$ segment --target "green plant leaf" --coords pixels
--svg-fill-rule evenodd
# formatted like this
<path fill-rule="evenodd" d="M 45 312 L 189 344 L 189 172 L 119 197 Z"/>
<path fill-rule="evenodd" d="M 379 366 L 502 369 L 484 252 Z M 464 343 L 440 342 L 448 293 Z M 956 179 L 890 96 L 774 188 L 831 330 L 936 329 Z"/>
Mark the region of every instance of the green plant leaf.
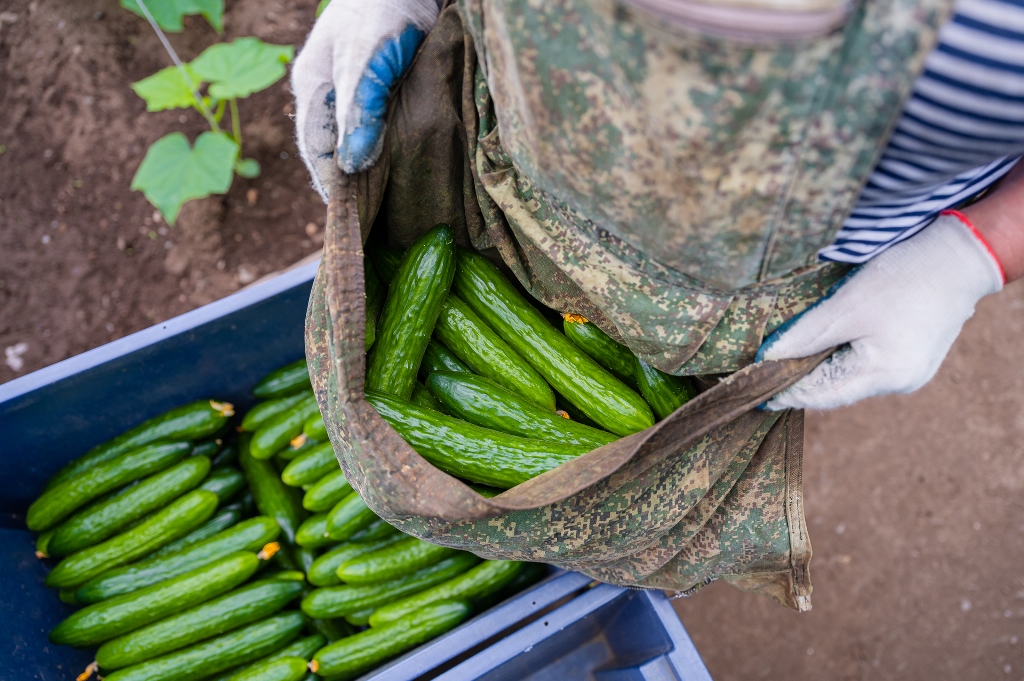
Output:
<path fill-rule="evenodd" d="M 235 172 L 240 176 L 244 178 L 251 179 L 259 176 L 261 172 L 261 166 L 255 159 L 251 158 L 237 160 L 235 164 Z"/>
<path fill-rule="evenodd" d="M 208 48 L 190 63 L 191 72 L 210 84 L 209 91 L 211 96 L 218 99 L 241 98 L 269 87 L 286 74 L 285 66 L 294 56 L 294 47 L 289 45 L 272 45 L 252 37 L 242 37 L 230 43 L 219 43 Z"/>
<path fill-rule="evenodd" d="M 205 132 L 199 135 L 194 146 L 190 146 L 186 137 L 181 132 L 174 132 L 154 142 L 149 148 L 132 181 L 131 189 L 141 191 L 146 197 L 161 213 L 169 224 L 173 224 L 183 204 L 189 200 L 227 191 L 232 181 L 234 164 L 239 152 L 239 146 L 225 133 Z"/>
<path fill-rule="evenodd" d="M 163 69 L 146 78 L 132 84 L 132 89 L 147 102 L 147 111 L 153 112 L 177 108 L 187 108 L 195 105 L 195 98 L 177 66 L 171 66 Z M 198 89 L 202 83 L 200 78 L 192 72 L 186 63 L 183 67 L 188 72 L 194 86 Z"/>
<path fill-rule="evenodd" d="M 179 32 L 183 29 L 182 18 L 186 15 L 202 15 L 219 34 L 223 31 L 223 15 L 224 5 L 223 0 L 144 0 L 146 6 L 156 22 L 163 30 L 171 32 Z M 141 17 L 145 17 L 136 0 L 120 0 L 121 6 Z"/>

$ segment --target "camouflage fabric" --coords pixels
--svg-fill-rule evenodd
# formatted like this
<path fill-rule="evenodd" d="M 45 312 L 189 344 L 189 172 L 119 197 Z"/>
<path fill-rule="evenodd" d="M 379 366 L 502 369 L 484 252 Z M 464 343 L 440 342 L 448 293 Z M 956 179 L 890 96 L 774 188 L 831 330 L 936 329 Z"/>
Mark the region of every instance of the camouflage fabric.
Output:
<path fill-rule="evenodd" d="M 548 562 L 617 584 L 688 592 L 718 578 L 767 595 L 794 609 L 810 607 L 809 545 L 801 504 L 802 414 L 761 412 L 755 407 L 803 376 L 829 353 L 805 359 L 749 364 L 761 337 L 821 297 L 843 270 L 810 263 L 816 238 L 785 232 L 803 214 L 839 216 L 853 198 L 845 188 L 861 162 L 819 138 L 793 162 L 807 167 L 788 181 L 813 175 L 810 164 L 838 163 L 844 170 L 827 169 L 846 199 L 831 199 L 824 183 L 780 189 L 772 179 L 751 190 L 739 177 L 717 182 L 713 207 L 698 208 L 710 226 L 682 225 L 679 238 L 654 247 L 642 239 L 645 221 L 657 222 L 655 193 L 645 209 L 641 193 L 598 202 L 608 215 L 629 216 L 622 223 L 596 221 L 588 213 L 595 205 L 554 196 L 560 189 L 535 181 L 509 148 L 536 160 L 525 138 L 505 135 L 504 111 L 491 96 L 496 83 L 478 59 L 494 67 L 493 55 L 473 42 L 495 27 L 492 14 L 501 8 L 503 21 L 513 21 L 516 2 L 497 0 L 482 10 L 468 2 L 444 9 L 392 103 L 383 159 L 365 174 L 335 177 L 329 207 L 323 259 L 312 292 L 307 317 L 306 344 L 312 380 L 331 441 L 347 478 L 377 514 L 409 534 L 488 557 Z M 701 380 L 704 391 L 672 415 L 648 429 L 599 448 L 489 500 L 424 460 L 365 402 L 363 243 L 384 233 L 391 244 L 406 245 L 441 220 L 454 225 L 458 244 L 475 247 L 504 265 L 528 291 L 556 310 L 582 313 L 625 341 L 636 351 L 680 371 L 730 374 Z M 758 54 L 723 48 L 696 61 L 710 93 L 718 76 L 741 88 L 741 74 L 724 72 L 739 66 L 769 70 L 782 90 L 743 110 L 735 95 L 724 92 L 706 101 L 733 112 L 735 128 L 770 128 L 764 103 L 786 94 L 780 66 Z M 568 0 L 529 4 L 531 28 L 567 39 L 607 18 L 601 1 L 577 8 L 585 19 L 554 33 L 552 21 L 574 5 Z M 585 138 L 601 139 L 609 155 L 593 172 L 612 179 L 617 154 L 632 155 L 613 126 L 586 127 L 563 144 L 562 152 L 600 156 L 598 148 L 584 149 Z M 552 68 L 528 89 L 535 101 L 557 103 L 559 88 L 542 96 L 554 76 L 583 98 L 577 104 L 603 101 L 601 80 L 579 92 L 582 63 L 563 74 Z M 870 102 L 898 101 L 905 77 L 882 81 L 835 68 L 829 77 L 845 77 L 851 99 L 859 87 L 886 89 L 865 95 Z M 841 38 L 825 38 L 840 57 L 864 40 L 881 39 L 862 11 Z M 606 27 L 631 34 L 636 74 L 651 72 L 641 62 L 660 54 L 640 28 Z M 926 44 L 933 13 L 926 11 L 895 23 Z M 771 205 L 791 220 L 750 220 L 772 186 L 784 195 Z M 716 212 L 732 200 L 746 232 L 727 235 L 734 225 Z M 821 55 L 819 49 L 778 48 L 792 65 Z M 853 135 L 856 124 L 850 120 L 832 133 Z M 740 132 L 730 144 L 741 169 Z M 595 110 L 579 110 L 576 123 L 592 121 Z M 895 13 L 903 0 L 884 0 L 882 5 Z M 831 228 L 815 222 L 818 236 Z M 584 167 L 578 174 L 600 179 Z"/>
<path fill-rule="evenodd" d="M 479 123 L 474 161 L 491 208 L 487 237 L 474 244 L 494 243 L 525 286 L 547 304 L 587 315 L 586 308 L 598 308 L 607 321 L 597 323 L 657 368 L 680 375 L 733 371 L 751 361 L 771 320 L 806 307 L 843 274 L 843 265 L 817 263 L 816 251 L 830 242 L 858 195 L 951 4 L 950 0 L 874 0 L 862 3 L 841 32 L 800 43 L 747 45 L 692 33 L 672 34 L 611 0 L 459 0 L 478 55 L 475 92 Z M 576 284 L 575 301 L 552 295 L 548 281 L 552 268 Z M 798 271 L 804 286 L 790 286 L 789 279 Z"/>

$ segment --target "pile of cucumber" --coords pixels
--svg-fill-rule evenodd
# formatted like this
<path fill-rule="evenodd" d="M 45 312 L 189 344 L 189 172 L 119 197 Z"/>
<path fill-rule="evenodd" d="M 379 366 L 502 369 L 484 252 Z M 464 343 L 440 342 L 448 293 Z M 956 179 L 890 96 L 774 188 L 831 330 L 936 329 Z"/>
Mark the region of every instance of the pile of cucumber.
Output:
<path fill-rule="evenodd" d="M 271 373 L 252 390 L 261 401 L 237 423 L 231 404 L 205 400 L 176 408 L 96 447 L 57 473 L 27 512 L 28 527 L 38 532 L 37 557 L 57 561 L 45 580 L 67 603 L 83 606 L 51 631 L 53 643 L 97 649 L 95 660 L 79 679 L 97 673 L 109 681 L 305 681 L 352 678 L 457 625 L 471 614 L 538 580 L 544 567 L 509 561 L 482 561 L 470 554 L 436 546 L 403 534 L 375 516 L 350 487 L 339 469 L 312 392 L 304 359 Z"/>
<path fill-rule="evenodd" d="M 455 247 L 452 230 L 442 223 L 423 235 L 404 253 L 388 248 L 371 249 L 365 263 L 367 372 L 365 382 L 366 397 L 376 410 L 417 452 L 443 470 L 469 482 L 506 490 L 595 448 L 648 427 L 672 413 L 697 393 L 690 379 L 666 374 L 647 364 L 580 315 L 565 313 L 561 332 L 523 296 L 495 265 L 479 254 Z"/>

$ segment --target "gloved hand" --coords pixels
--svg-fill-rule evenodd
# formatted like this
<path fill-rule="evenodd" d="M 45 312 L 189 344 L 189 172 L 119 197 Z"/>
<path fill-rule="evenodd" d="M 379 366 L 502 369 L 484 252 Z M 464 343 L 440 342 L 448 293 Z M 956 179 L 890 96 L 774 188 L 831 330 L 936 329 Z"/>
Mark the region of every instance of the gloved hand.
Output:
<path fill-rule="evenodd" d="M 828 296 L 781 327 L 762 344 L 757 361 L 806 357 L 834 346 L 844 346 L 797 383 L 774 397 L 765 405 L 770 411 L 791 408 L 831 409 L 871 396 L 915 391 L 933 377 L 980 297 L 999 291 L 1006 280 L 1001 265 L 980 233 L 959 213 L 947 211 L 915 237 L 895 245 L 851 272 Z"/>
<path fill-rule="evenodd" d="M 360 172 L 371 166 L 379 157 L 383 143 L 387 100 L 397 82 L 408 68 L 417 48 L 440 14 L 437 0 L 332 0 L 315 24 L 306 43 L 295 60 L 291 82 L 296 101 L 297 144 L 312 177 L 314 186 L 326 201 L 333 154 L 337 151 L 337 165 L 346 173 Z"/>

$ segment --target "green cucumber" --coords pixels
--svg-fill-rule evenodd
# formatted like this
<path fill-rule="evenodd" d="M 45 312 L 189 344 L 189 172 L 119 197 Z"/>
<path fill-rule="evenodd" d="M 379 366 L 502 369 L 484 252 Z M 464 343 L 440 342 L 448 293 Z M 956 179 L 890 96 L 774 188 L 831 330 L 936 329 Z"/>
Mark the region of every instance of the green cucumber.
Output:
<path fill-rule="evenodd" d="M 293 409 L 302 401 L 312 395 L 312 390 L 304 390 L 296 394 L 260 402 L 246 413 L 239 428 L 242 431 L 252 432 L 279 415 Z"/>
<path fill-rule="evenodd" d="M 320 442 L 326 442 L 328 438 L 326 427 L 322 416 L 319 412 L 311 417 L 303 424 L 303 433 L 310 439 Z"/>
<path fill-rule="evenodd" d="M 612 373 L 620 380 L 636 389 L 637 382 L 634 370 L 634 354 L 626 347 L 613 339 L 597 326 L 580 315 L 565 313 L 563 317 L 563 330 L 565 335 L 574 345 Z"/>
<path fill-rule="evenodd" d="M 367 506 L 357 492 L 353 491 L 339 502 L 327 513 L 325 529 L 327 535 L 332 542 L 347 540 L 358 532 L 366 528 L 379 518 Z"/>
<path fill-rule="evenodd" d="M 220 451 L 222 443 L 221 438 L 218 438 L 196 443 L 189 452 L 189 457 L 204 456 L 211 459 Z"/>
<path fill-rule="evenodd" d="M 313 659 L 318 675 L 328 678 L 344 676 L 350 677 L 377 666 L 388 659 L 437 636 L 454 627 L 468 617 L 471 611 L 468 604 L 456 601 L 433 605 L 419 612 L 380 628 L 371 628 L 347 638 L 329 645 L 317 652 Z"/>
<path fill-rule="evenodd" d="M 400 534 L 395 534 L 389 537 L 372 542 L 355 543 L 349 542 L 343 543 L 329 550 L 316 558 L 307 573 L 307 578 L 310 584 L 320 587 L 333 586 L 341 582 L 336 573 L 337 568 L 343 563 L 355 557 L 381 549 L 400 540 Z"/>
<path fill-rule="evenodd" d="M 505 490 L 500 489 L 483 485 L 474 484 L 470 483 L 469 486 L 478 494 L 485 498 L 492 498 L 505 491 Z"/>
<path fill-rule="evenodd" d="M 76 612 L 55 627 L 50 634 L 50 640 L 54 643 L 79 647 L 94 645 L 132 631 L 192 605 L 204 602 L 230 590 L 254 574 L 259 564 L 256 554 L 249 552 L 236 552 L 170 580 L 88 606 Z"/>
<path fill-rule="evenodd" d="M 271 659 L 249 666 L 228 677 L 228 681 L 302 681 L 308 672 L 307 660 L 297 657 L 280 657 L 282 658 Z"/>
<path fill-rule="evenodd" d="M 386 295 L 386 289 L 377 276 L 376 271 L 370 259 L 364 257 L 365 320 L 365 337 L 364 347 L 367 352 L 374 344 L 376 337 L 376 330 L 380 313 L 383 308 Z"/>
<path fill-rule="evenodd" d="M 240 470 L 232 466 L 224 466 L 212 470 L 198 487 L 217 494 L 220 504 L 228 502 L 245 487 L 245 480 Z"/>
<path fill-rule="evenodd" d="M 378 627 L 413 614 L 439 602 L 450 601 L 470 601 L 484 597 L 499 590 L 513 581 L 523 569 L 524 564 L 518 561 L 489 560 L 445 582 L 404 598 L 393 601 L 379 608 L 370 619 L 371 626 Z"/>
<path fill-rule="evenodd" d="M 554 412 L 541 409 L 481 376 L 443 372 L 435 372 L 428 379 L 428 390 L 454 415 L 476 425 L 524 437 L 596 448 L 617 440 L 618 436 L 572 421 Z"/>
<path fill-rule="evenodd" d="M 189 458 L 126 489 L 121 493 L 86 508 L 74 515 L 59 526 L 49 544 L 50 556 L 61 557 L 96 544 L 110 537 L 149 513 L 165 506 L 172 501 L 197 486 L 209 472 L 211 462 L 204 456 Z"/>
<path fill-rule="evenodd" d="M 373 521 L 370 525 L 351 536 L 347 541 L 358 543 L 375 542 L 381 539 L 390 538 L 397 536 L 402 535 L 400 531 L 382 519 L 378 519 Z"/>
<path fill-rule="evenodd" d="M 105 571 L 131 562 L 150 553 L 156 549 L 187 534 L 207 520 L 218 506 L 216 494 L 202 490 L 192 490 L 163 509 L 152 514 L 131 528 L 101 543 L 79 551 L 63 559 L 47 576 L 46 585 L 57 588 L 77 587 Z"/>
<path fill-rule="evenodd" d="M 463 301 L 454 295 L 449 295 L 442 308 L 433 333 L 454 353 L 477 374 L 488 378 L 543 410 L 555 412 L 555 397 L 550 385 L 513 348 L 500 337 Z"/>
<path fill-rule="evenodd" d="M 311 389 L 311 384 L 306 359 L 303 358 L 276 370 L 261 379 L 253 389 L 251 394 L 263 400 L 286 396 Z"/>
<path fill-rule="evenodd" d="M 482 427 L 420 407 L 396 398 L 376 393 L 366 393 L 366 399 L 415 451 L 445 472 L 473 482 L 505 489 L 513 487 L 593 449 L 589 446 L 571 445 L 525 438 Z"/>
<path fill-rule="evenodd" d="M 451 414 L 429 391 L 422 383 L 416 381 L 412 395 L 410 400 L 413 404 L 445 414 Z"/>
<path fill-rule="evenodd" d="M 381 283 L 386 287 L 390 287 L 392 281 L 400 266 L 404 254 L 404 250 L 385 246 L 373 250 L 370 254 L 370 258 Z"/>
<path fill-rule="evenodd" d="M 301 612 L 289 611 L 181 650 L 103 676 L 105 681 L 184 681 L 194 679 L 203 679 L 241 664 L 253 661 L 275 651 L 293 640 L 307 622 Z"/>
<path fill-rule="evenodd" d="M 259 516 L 239 523 L 209 538 L 171 554 L 151 557 L 145 560 L 108 571 L 83 584 L 76 592 L 76 598 L 83 603 L 92 603 L 131 592 L 179 576 L 196 568 L 206 565 L 238 551 L 259 551 L 268 543 L 276 539 L 280 531 L 278 525 L 270 518 Z"/>
<path fill-rule="evenodd" d="M 455 549 L 436 545 L 414 537 L 407 537 L 386 547 L 350 558 L 338 566 L 336 574 L 342 582 L 350 584 L 365 584 L 389 581 L 414 572 L 447 558 L 462 553 Z"/>
<path fill-rule="evenodd" d="M 60 589 L 58 593 L 59 600 L 67 604 L 72 605 L 77 605 L 80 603 L 75 596 L 75 593 L 73 589 Z"/>
<path fill-rule="evenodd" d="M 192 448 L 188 442 L 153 443 L 120 454 L 58 484 L 49 488 L 28 509 L 26 523 L 30 530 L 42 531 L 52 527 L 79 508 L 99 497 L 126 484 L 165 469 L 183 459 Z"/>
<path fill-rule="evenodd" d="M 671 375 L 663 372 L 636 357 L 635 361 L 636 377 L 641 393 L 659 419 L 664 419 L 696 395 L 696 389 L 690 378 Z"/>
<path fill-rule="evenodd" d="M 274 518 L 280 526 L 288 543 L 294 544 L 297 530 L 307 514 L 302 507 L 295 490 L 285 485 L 271 462 L 254 458 L 249 451 L 249 441 L 247 435 L 243 433 L 238 441 L 239 453 L 239 462 L 260 514 Z"/>
<path fill-rule="evenodd" d="M 324 476 L 305 492 L 302 501 L 302 506 L 307 510 L 313 512 L 320 512 L 329 510 L 342 499 L 353 491 L 343 472 L 339 469 Z"/>
<path fill-rule="evenodd" d="M 317 513 L 307 518 L 299 527 L 296 533 L 295 541 L 299 546 L 311 548 L 320 548 L 337 542 L 327 536 L 327 513 Z"/>
<path fill-rule="evenodd" d="M 218 509 L 212 517 L 193 531 L 181 538 L 163 546 L 145 557 L 144 560 L 177 552 L 207 539 L 237 524 L 245 514 L 241 503 L 236 503 Z"/>
<path fill-rule="evenodd" d="M 304 586 L 302 582 L 271 578 L 243 586 L 223 595 L 108 641 L 99 648 L 95 659 L 102 669 L 113 670 L 142 662 L 224 633 L 274 614 L 301 594 Z"/>
<path fill-rule="evenodd" d="M 35 545 L 35 556 L 39 559 L 49 558 L 49 543 L 59 526 L 58 527 L 41 533 L 37 538 Z"/>
<path fill-rule="evenodd" d="M 278 659 L 282 657 L 300 657 L 307 661 L 311 659 L 317 650 L 326 645 L 327 641 L 323 635 L 319 634 L 312 634 L 296 640 L 284 648 L 268 657 L 268 659 Z"/>
<path fill-rule="evenodd" d="M 308 593 L 301 602 L 301 610 L 311 617 L 318 618 L 342 617 L 369 608 L 377 608 L 394 601 L 447 581 L 471 568 L 480 560 L 467 552 L 452 557 L 408 575 L 386 582 L 367 585 L 344 585 L 319 588 Z"/>
<path fill-rule="evenodd" d="M 618 435 L 628 435 L 654 425 L 654 418 L 649 407 L 639 395 L 584 353 L 548 322 L 504 277 L 495 265 L 480 255 L 460 249 L 454 287 L 458 295 L 558 391 L 604 428 Z"/>
<path fill-rule="evenodd" d="M 310 620 L 311 628 L 326 638 L 329 643 L 351 635 L 354 631 L 350 625 L 342 619 L 314 619 Z"/>
<path fill-rule="evenodd" d="M 294 487 L 298 487 L 318 481 L 324 476 L 338 469 L 339 465 L 330 442 L 323 442 L 291 461 L 281 474 L 282 481 L 287 485 Z"/>
<path fill-rule="evenodd" d="M 291 441 L 302 434 L 303 425 L 312 415 L 320 413 L 315 396 L 309 395 L 290 410 L 277 415 L 260 426 L 252 435 L 249 447 L 250 454 L 257 459 L 268 459 L 276 453 L 288 446 Z"/>
<path fill-rule="evenodd" d="M 233 445 L 229 444 L 220 451 L 211 461 L 213 468 L 219 468 L 225 466 L 232 465 L 237 462 L 237 448 Z"/>
<path fill-rule="evenodd" d="M 354 626 L 359 627 L 364 627 L 368 625 L 369 619 L 375 610 L 373 609 L 366 609 L 344 616 L 345 621 Z"/>
<path fill-rule="evenodd" d="M 49 480 L 46 490 L 56 486 L 99 464 L 110 460 L 126 452 L 159 440 L 200 440 L 220 430 L 234 413 L 232 405 L 208 400 L 200 400 L 171 410 L 145 422 L 109 441 L 95 447 L 82 456 L 68 464 Z"/>
<path fill-rule="evenodd" d="M 573 421 L 589 426 L 596 429 L 601 429 L 599 425 L 582 412 L 574 405 L 560 395 L 556 395 L 556 407 Z"/>
<path fill-rule="evenodd" d="M 436 321 L 450 288 L 455 267 L 454 236 L 450 226 L 441 224 L 434 227 L 418 239 L 403 256 L 400 266 L 391 283 L 379 323 L 376 342 L 369 356 L 365 382 L 366 388 L 407 399 L 411 396 L 416 376 Z"/>
<path fill-rule="evenodd" d="M 301 433 L 283 448 L 276 452 L 274 456 L 275 462 L 282 471 L 290 462 L 307 453 L 322 443 L 322 442 L 309 438 L 305 433 Z"/>
<path fill-rule="evenodd" d="M 431 339 L 427 346 L 421 365 L 420 375 L 425 380 L 428 375 L 435 371 L 445 371 L 467 373 L 473 373 L 470 369 L 458 359 L 452 351 L 435 339 Z"/>

